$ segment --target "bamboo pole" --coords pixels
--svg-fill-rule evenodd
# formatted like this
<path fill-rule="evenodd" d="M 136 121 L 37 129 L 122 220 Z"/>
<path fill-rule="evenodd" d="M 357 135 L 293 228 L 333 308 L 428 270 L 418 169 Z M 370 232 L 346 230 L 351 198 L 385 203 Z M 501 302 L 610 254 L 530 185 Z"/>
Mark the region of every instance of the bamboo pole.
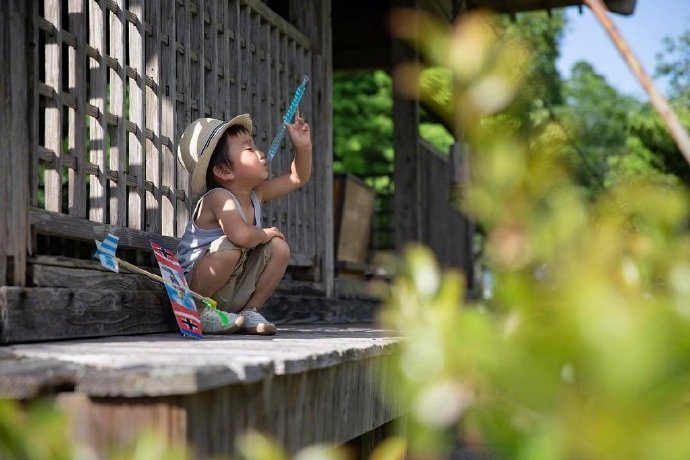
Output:
<path fill-rule="evenodd" d="M 652 80 L 645 71 L 640 62 L 621 34 L 616 26 L 610 18 L 602 0 L 583 0 L 598 19 L 622 55 L 624 59 L 647 93 L 653 106 L 662 118 L 675 142 L 688 163 L 690 165 L 690 137 L 666 99 L 657 89 Z"/>
<path fill-rule="evenodd" d="M 149 272 L 137 266 L 116 257 L 118 264 L 130 271 L 141 274 L 164 284 L 166 283 L 163 278 L 155 274 Z M 218 307 L 216 301 L 210 298 L 202 296 L 190 290 L 190 292 L 194 298 L 214 308 Z"/>

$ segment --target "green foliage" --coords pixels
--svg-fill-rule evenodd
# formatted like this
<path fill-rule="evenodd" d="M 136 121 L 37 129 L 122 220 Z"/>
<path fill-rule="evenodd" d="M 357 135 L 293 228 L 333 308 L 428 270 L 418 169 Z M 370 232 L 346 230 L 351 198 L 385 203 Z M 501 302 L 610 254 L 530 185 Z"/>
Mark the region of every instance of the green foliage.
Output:
<path fill-rule="evenodd" d="M 470 61 L 437 62 L 453 70 L 457 83 L 457 105 L 463 114 L 461 129 L 473 149 L 473 181 L 464 207 L 487 232 L 486 258 L 496 277 L 495 297 L 481 304 L 465 303 L 461 275 L 452 271 L 442 274 L 427 248 L 410 247 L 402 276 L 397 279 L 381 320 L 406 338 L 391 365 L 392 377 L 399 387 L 398 402 L 410 412 L 409 451 L 413 457 L 436 458 L 448 453 L 452 440 L 460 434 L 470 444 L 490 447 L 506 459 L 681 459 L 690 458 L 690 413 L 686 407 L 690 377 L 690 236 L 687 231 L 690 197 L 687 190 L 654 177 L 621 177 L 593 198 L 569 175 L 564 147 L 569 138 L 561 123 L 544 121 L 527 136 L 520 118 L 504 112 L 520 91 L 520 80 L 507 69 L 523 65 L 524 51 L 489 32 L 490 19 L 474 14 L 463 19 L 447 50 L 436 50 L 437 56 L 465 55 L 480 50 L 481 55 Z M 430 17 L 414 16 L 425 27 L 433 27 Z M 480 91 L 488 84 L 494 91 Z"/>
<path fill-rule="evenodd" d="M 253 431 L 251 431 L 238 438 L 238 443 L 240 455 L 243 460 L 286 460 L 290 457 L 278 443 L 273 439 L 267 436 Z M 348 451 L 344 447 L 322 444 L 316 444 L 302 449 L 294 455 L 293 460 L 346 460 L 350 458 Z"/>
<path fill-rule="evenodd" d="M 512 19 L 507 16 L 498 17 L 496 22 L 504 29 L 503 34 L 512 40 L 518 40 L 524 43 L 531 51 L 531 59 L 525 64 L 525 83 L 520 94 L 517 98 L 529 107 L 537 101 L 543 101 L 548 105 L 560 104 L 563 98 L 561 77 L 556 66 L 556 62 L 560 54 L 559 46 L 562 39 L 566 22 L 564 13 L 560 10 L 549 14 L 542 11 L 521 14 Z"/>
<path fill-rule="evenodd" d="M 564 85 L 564 105 L 552 107 L 553 114 L 566 125 L 570 135 L 569 144 L 565 149 L 578 181 L 590 189 L 590 194 L 596 194 L 604 186 L 609 186 L 631 177 L 645 177 L 672 183 L 683 182 L 690 185 L 690 170 L 659 116 L 650 104 L 621 94 L 614 88 L 586 62 L 578 62 L 573 68 L 571 77 Z M 669 77 L 671 88 L 671 102 L 683 125 L 690 130 L 690 80 L 687 76 L 690 68 L 690 30 L 676 38 L 666 38 L 666 52 L 659 56 L 657 77 Z"/>
<path fill-rule="evenodd" d="M 19 460 L 49 460 L 72 459 L 74 454 L 72 446 L 68 442 L 68 427 L 66 418 L 54 409 L 49 403 L 42 401 L 33 403 L 25 412 L 16 401 L 0 400 L 0 458 Z"/>
<path fill-rule="evenodd" d="M 586 62 L 579 62 L 573 67 L 572 76 L 564 85 L 565 105 L 553 108 L 552 113 L 564 126 L 569 135 L 568 144 L 563 148 L 574 171 L 576 180 L 596 193 L 604 186 L 610 186 L 625 178 L 634 177 L 654 178 L 671 183 L 676 183 L 681 180 L 690 185 L 690 170 L 659 116 L 651 105 L 620 94 Z M 690 128 L 690 109 L 678 101 L 673 104 L 683 124 Z"/>
<path fill-rule="evenodd" d="M 667 37 L 665 40 L 665 51 L 657 56 L 659 61 L 657 68 L 657 76 L 670 78 L 671 95 L 669 96 L 686 106 L 690 103 L 690 22 L 687 31 L 677 37 Z"/>
<path fill-rule="evenodd" d="M 393 135 L 392 114 L 392 82 L 389 75 L 382 71 L 374 72 L 358 72 L 338 73 L 334 74 L 333 97 L 334 147 L 334 172 L 339 173 L 344 172 L 360 175 L 368 174 L 379 175 L 391 174 L 393 169 L 393 148 L 392 139 Z"/>
<path fill-rule="evenodd" d="M 10 460 L 69 460 L 83 458 L 95 458 L 95 454 L 86 447 L 75 443 L 71 439 L 69 419 L 49 400 L 39 400 L 23 405 L 15 401 L 7 400 L 0 400 L 0 458 Z M 131 445 L 119 446 L 107 453 L 107 457 L 116 460 L 183 460 L 190 457 L 183 448 L 169 445 L 158 433 L 146 431 L 141 433 Z"/>

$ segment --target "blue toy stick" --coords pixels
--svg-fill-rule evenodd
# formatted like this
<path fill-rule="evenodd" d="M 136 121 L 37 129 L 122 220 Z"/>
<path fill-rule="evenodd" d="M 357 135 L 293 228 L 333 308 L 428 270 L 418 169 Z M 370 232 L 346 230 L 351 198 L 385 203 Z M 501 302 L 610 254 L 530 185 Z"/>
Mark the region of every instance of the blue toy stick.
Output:
<path fill-rule="evenodd" d="M 309 78 L 306 74 L 298 87 L 291 103 L 282 120 L 281 125 L 275 137 L 274 138 L 267 154 L 268 161 L 271 162 L 277 153 L 286 131 L 285 124 L 288 123 L 292 123 L 295 113 L 308 83 Z"/>

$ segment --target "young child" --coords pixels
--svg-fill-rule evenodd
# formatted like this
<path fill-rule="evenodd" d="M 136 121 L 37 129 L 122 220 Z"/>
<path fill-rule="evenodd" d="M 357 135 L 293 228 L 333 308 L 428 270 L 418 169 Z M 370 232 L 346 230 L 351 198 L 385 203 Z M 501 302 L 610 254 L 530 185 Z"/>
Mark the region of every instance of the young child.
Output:
<path fill-rule="evenodd" d="M 227 122 L 210 118 L 199 119 L 190 124 L 182 134 L 178 147 L 178 153 L 191 177 L 191 192 L 200 197 L 178 247 L 178 259 L 192 290 L 217 301 L 218 309 L 204 307 L 200 310 L 203 332 L 207 334 L 228 334 L 238 331 L 252 334 L 273 335 L 277 328 L 258 312 L 280 282 L 288 264 L 290 252 L 284 236 L 277 227 L 261 228 L 261 203 L 280 197 L 301 187 L 310 179 L 312 148 L 309 125 L 297 114 L 294 124 L 286 124 L 287 132 L 295 148 L 295 157 L 288 172 L 269 180 L 269 164 L 264 153 L 256 147 L 252 134 L 252 121 L 248 114 L 239 115 Z"/>

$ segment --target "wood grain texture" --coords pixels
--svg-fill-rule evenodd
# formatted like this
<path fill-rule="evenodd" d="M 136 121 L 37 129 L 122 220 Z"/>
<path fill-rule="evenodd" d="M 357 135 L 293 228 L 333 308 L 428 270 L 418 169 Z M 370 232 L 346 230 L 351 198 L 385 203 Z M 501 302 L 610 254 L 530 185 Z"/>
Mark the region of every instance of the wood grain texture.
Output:
<path fill-rule="evenodd" d="M 76 47 L 69 46 L 68 51 L 68 61 L 69 73 L 68 90 L 76 99 L 76 109 L 69 108 L 68 113 L 68 151 L 76 160 L 76 168 L 70 168 L 68 174 L 68 215 L 85 219 L 87 205 L 86 196 L 85 152 L 86 116 L 85 110 L 86 100 L 86 84 L 85 86 L 87 64 L 86 57 L 86 32 L 88 12 L 84 10 L 85 6 L 83 0 L 69 0 L 67 5 L 69 18 L 69 30 L 75 37 Z"/>
<path fill-rule="evenodd" d="M 179 237 L 186 226 L 194 199 L 189 192 L 189 172 L 181 167 L 175 145 L 185 126 L 200 116 L 233 116 L 243 111 L 255 115 L 260 141 L 268 141 L 268 119 L 277 124 L 299 72 L 310 73 L 299 56 L 310 56 L 310 39 L 259 1 L 182 0 L 169 3 L 157 0 L 65 1 L 49 0 L 41 11 L 32 11 L 39 47 L 17 50 L 25 60 L 40 61 L 42 81 L 32 81 L 30 92 L 42 98 L 35 111 L 45 139 L 30 157 L 33 162 L 42 161 L 45 167 L 45 201 L 40 203 L 43 210 L 156 235 Z M 316 236 L 297 232 L 301 221 L 313 219 L 313 203 L 294 207 L 289 199 L 272 205 L 276 224 L 284 228 L 294 243 L 292 265 L 313 266 L 317 261 Z M 34 224 L 36 231 L 71 238 L 70 221 L 57 221 L 42 214 Z M 35 207 L 39 207 L 39 185 L 37 179 L 30 183 Z M 277 59 L 271 60 L 272 30 L 280 46 L 272 51 Z M 283 108 L 275 107 L 275 93 L 282 94 Z M 84 221 L 74 221 L 81 239 Z M 287 169 L 289 162 L 285 155 L 280 169 Z M 70 174 L 66 185 L 62 183 L 65 169 Z M 17 92 L 19 99 L 29 93 L 29 89 Z M 63 189 L 69 191 L 68 201 L 61 197 Z M 18 68 L 25 81 L 26 69 Z M 7 257 L 1 269 L 7 272 Z M 283 67 L 273 65 L 279 59 Z M 69 139 L 63 148 L 62 138 Z M 40 227 L 43 222 L 52 228 Z"/>
<path fill-rule="evenodd" d="M 72 218 L 59 213 L 54 213 L 33 208 L 30 211 L 30 220 L 34 230 L 50 235 L 68 235 L 72 238 L 87 240 L 97 239 L 102 240 L 107 234 L 111 233 L 120 238 L 118 248 L 128 248 L 150 250 L 150 243 L 152 239 L 170 247 L 176 247 L 179 239 L 165 236 L 152 234 L 115 225 L 103 224 L 81 219 Z"/>
<path fill-rule="evenodd" d="M 320 280 L 324 285 L 328 296 L 332 296 L 334 291 L 333 224 L 332 195 L 333 128 L 332 123 L 332 42 L 331 13 L 331 0 L 314 0 L 308 9 L 298 2 L 290 2 L 290 19 L 311 41 L 311 74 L 312 82 L 310 92 L 312 117 L 310 123 L 313 139 L 314 160 L 312 178 L 316 192 L 314 197 L 315 207 L 313 214 L 315 218 L 315 232 L 316 252 L 319 257 Z"/>
<path fill-rule="evenodd" d="M 56 399 L 59 406 L 72 416 L 74 432 L 97 453 L 103 453 L 109 445 L 129 444 L 143 429 L 155 429 L 166 441 L 180 444 L 192 450 L 192 457 L 202 459 L 230 456 L 237 457 L 236 437 L 250 430 L 260 431 L 279 439 L 286 449 L 293 454 L 302 447 L 321 442 L 341 444 L 354 439 L 361 445 L 361 436 L 373 431 L 375 439 L 386 424 L 401 416 L 401 409 L 381 396 L 393 390 L 380 385 L 383 356 L 353 360 L 326 367 L 293 374 L 280 374 L 251 383 L 229 385 L 188 395 L 148 397 L 90 397 L 76 393 L 62 393 Z"/>
<path fill-rule="evenodd" d="M 153 332 L 177 331 L 166 293 L 162 285 L 143 275 L 127 272 L 113 273 L 104 269 L 95 261 L 48 256 L 36 256 L 31 259 L 27 280 L 32 287 L 5 291 L 0 306 L 5 315 L 0 336 L 0 343 L 8 343 Z M 326 298 L 322 283 L 292 280 L 283 280 L 262 311 L 266 317 L 278 324 L 334 324 L 373 323 L 380 300 L 367 291 L 368 284 L 342 280 L 337 289 L 343 298 Z M 157 269 L 147 268 L 151 273 L 158 273 Z"/>
<path fill-rule="evenodd" d="M 193 458 L 205 459 L 220 455 L 236 455 L 236 436 L 252 428 L 277 437 L 291 453 L 307 445 L 322 442 L 341 444 L 350 441 L 360 450 L 391 429 L 387 424 L 401 416 L 400 406 L 385 395 L 393 394 L 392 381 L 385 378 L 385 360 L 395 349 L 399 339 L 386 331 L 364 327 L 292 327 L 281 327 L 277 336 L 270 338 L 251 336 L 217 336 L 198 341 L 183 338 L 176 334 L 161 334 L 7 346 L 0 349 L 0 396 L 14 398 L 32 398 L 53 393 L 55 404 L 71 416 L 73 436 L 102 456 L 112 444 L 131 443 L 142 430 L 153 429 L 169 442 L 175 442 L 193 450 Z"/>
<path fill-rule="evenodd" d="M 128 334 L 173 331 L 177 328 L 166 294 L 161 291 L 140 291 L 108 289 L 30 288 L 0 287 L 0 312 L 2 316 L 2 331 L 0 335 L 0 343 L 11 343 L 27 341 L 59 339 L 74 337 L 93 337 L 117 334 Z"/>
<path fill-rule="evenodd" d="M 0 362 L 0 377 L 6 371 L 15 376 L 21 374 L 16 367 L 17 362 L 51 363 L 56 369 L 59 362 L 67 369 L 76 370 L 72 384 L 75 390 L 95 397 L 102 396 L 147 397 L 196 393 L 237 383 L 247 384 L 260 381 L 273 376 L 298 374 L 318 369 L 385 356 L 393 352 L 398 339 L 381 330 L 363 326 L 292 326 L 281 326 L 277 335 L 270 338 L 235 334 L 228 336 L 207 336 L 202 340 L 185 338 L 176 333 L 140 335 L 4 346 Z M 46 388 L 51 386 L 54 376 L 48 373 L 43 376 Z M 0 393 L 4 381 L 0 378 Z M 31 368 L 26 373 L 33 375 Z"/>
<path fill-rule="evenodd" d="M 89 175 L 89 220 L 96 222 L 106 222 L 107 210 L 107 189 L 108 185 L 106 177 L 106 143 L 107 129 L 105 117 L 107 84 L 106 45 L 106 9 L 102 2 L 95 0 L 89 0 L 89 44 L 98 54 L 98 58 L 89 57 L 89 104 L 97 109 L 97 117 L 89 116 L 89 128 L 90 146 L 89 159 L 92 164 L 96 166 L 97 175 Z"/>
<path fill-rule="evenodd" d="M 109 102 L 111 111 L 117 118 L 118 122 L 116 126 L 110 127 L 109 137 L 110 143 L 109 155 L 110 161 L 110 169 L 119 173 L 117 182 L 110 181 L 109 186 L 109 211 L 110 215 L 109 222 L 123 227 L 127 226 L 128 191 L 127 182 L 127 133 L 125 124 L 126 106 L 125 90 L 126 86 L 125 63 L 125 33 L 124 0 L 114 0 L 117 5 L 117 11 L 108 13 L 109 19 L 109 45 L 108 56 L 116 60 L 116 68 L 110 68 L 108 80 L 110 92 Z"/>
<path fill-rule="evenodd" d="M 4 102 L 0 111 L 0 182 L 0 230 L 4 233 L 0 237 L 0 285 L 8 283 L 20 286 L 24 285 L 29 236 L 28 212 L 31 163 L 29 109 L 31 96 L 27 79 L 31 65 L 29 61 L 28 42 L 31 29 L 28 25 L 29 10 L 25 2 L 14 0 L 2 4 L 2 26 L 0 30 L 0 60 L 8 66 L 0 78 L 0 95 Z"/>

